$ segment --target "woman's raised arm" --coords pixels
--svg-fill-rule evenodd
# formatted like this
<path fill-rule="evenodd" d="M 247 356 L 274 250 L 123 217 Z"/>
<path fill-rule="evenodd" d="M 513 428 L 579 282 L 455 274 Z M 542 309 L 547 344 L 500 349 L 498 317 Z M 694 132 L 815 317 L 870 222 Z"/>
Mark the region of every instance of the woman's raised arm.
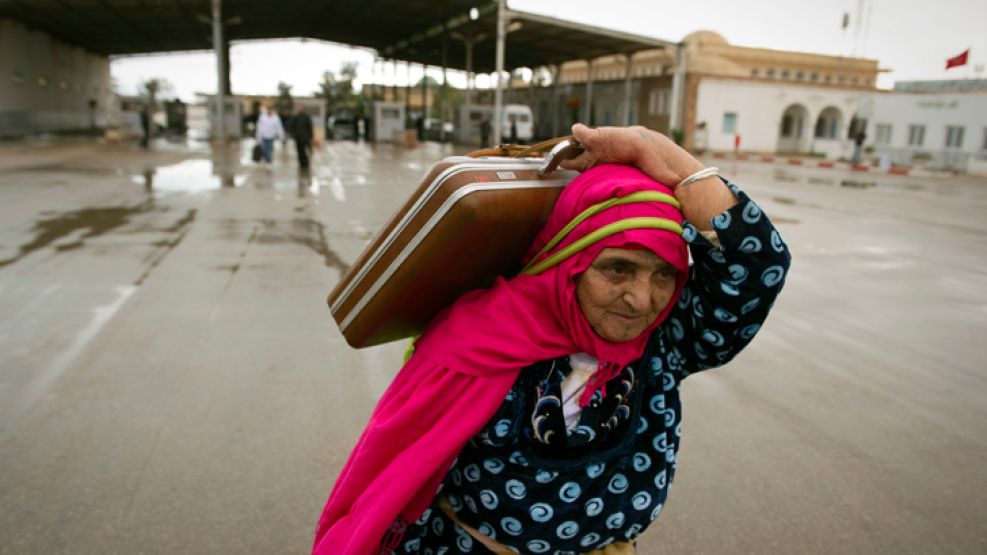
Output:
<path fill-rule="evenodd" d="M 625 127 L 602 127 L 593 129 L 579 123 L 572 127 L 573 137 L 585 146 L 586 151 L 577 158 L 563 163 L 563 167 L 582 171 L 599 164 L 612 163 L 633 165 L 657 181 L 673 189 L 675 195 L 682 204 L 683 215 L 687 221 L 702 231 L 712 230 L 711 219 L 736 204 L 738 200 L 724 183 L 716 177 L 705 178 L 683 186 L 677 186 L 683 180 L 705 168 L 701 163 L 663 134 L 641 126 Z"/>

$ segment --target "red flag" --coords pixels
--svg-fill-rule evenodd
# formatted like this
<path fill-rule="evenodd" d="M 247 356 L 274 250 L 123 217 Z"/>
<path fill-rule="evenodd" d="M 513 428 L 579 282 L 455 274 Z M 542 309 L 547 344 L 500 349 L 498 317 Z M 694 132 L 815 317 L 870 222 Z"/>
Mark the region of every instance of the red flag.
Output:
<path fill-rule="evenodd" d="M 962 53 L 946 61 L 946 68 L 947 70 L 953 67 L 963 66 L 967 64 L 970 49 L 967 49 Z"/>

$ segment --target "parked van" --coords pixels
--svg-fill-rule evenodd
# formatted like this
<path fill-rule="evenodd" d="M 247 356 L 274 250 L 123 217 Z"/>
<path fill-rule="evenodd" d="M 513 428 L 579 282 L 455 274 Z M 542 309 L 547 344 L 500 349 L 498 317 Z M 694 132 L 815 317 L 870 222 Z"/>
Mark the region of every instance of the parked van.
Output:
<path fill-rule="evenodd" d="M 457 140 L 463 144 L 477 145 L 481 144 L 480 127 L 483 120 L 488 118 L 492 122 L 493 105 L 472 105 L 462 104 L 456 114 L 455 129 Z M 530 142 L 534 136 L 533 114 L 530 107 L 520 104 L 508 104 L 503 107 L 502 142 L 510 142 L 511 118 L 517 123 L 518 142 Z M 489 143 L 498 143 L 495 137 L 489 137 Z"/>
<path fill-rule="evenodd" d="M 506 143 L 512 141 L 511 133 L 512 123 L 516 124 L 517 132 L 517 141 L 522 143 L 531 141 L 534 135 L 533 114 L 530 106 L 519 104 L 508 104 L 503 106 L 503 114 L 501 130 L 502 137 L 502 141 Z"/>

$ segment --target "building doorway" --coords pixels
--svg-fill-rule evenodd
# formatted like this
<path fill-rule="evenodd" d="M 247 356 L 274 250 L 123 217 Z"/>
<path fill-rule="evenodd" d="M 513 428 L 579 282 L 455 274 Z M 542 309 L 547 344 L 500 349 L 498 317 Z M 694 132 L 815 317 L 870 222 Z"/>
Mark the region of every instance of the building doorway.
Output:
<path fill-rule="evenodd" d="M 828 106 L 821 112 L 816 121 L 814 136 L 817 139 L 824 139 L 835 140 L 840 138 L 842 118 L 840 111 L 835 106 Z"/>
<path fill-rule="evenodd" d="M 776 150 L 780 153 L 793 153 L 804 152 L 806 149 L 806 123 L 808 120 L 808 110 L 803 106 L 799 104 L 794 104 L 787 107 L 783 112 L 779 129 L 779 136 Z"/>

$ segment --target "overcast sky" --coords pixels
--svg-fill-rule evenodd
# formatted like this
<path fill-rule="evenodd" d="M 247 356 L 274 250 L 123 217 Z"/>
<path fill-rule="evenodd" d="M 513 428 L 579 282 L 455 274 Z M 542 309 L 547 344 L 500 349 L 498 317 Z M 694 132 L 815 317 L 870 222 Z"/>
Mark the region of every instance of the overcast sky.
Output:
<path fill-rule="evenodd" d="M 879 76 L 878 87 L 890 88 L 896 80 L 977 78 L 987 78 L 987 28 L 987 0 L 749 0 L 741 3 L 735 0 L 508 0 L 512 8 L 677 42 L 694 30 L 710 29 L 724 36 L 730 44 L 833 55 L 858 56 L 878 60 L 882 69 L 891 70 Z M 337 71 L 343 61 L 357 61 L 360 70 L 359 81 L 373 80 L 373 51 L 315 41 L 294 40 L 235 42 L 231 47 L 231 77 L 234 93 L 275 94 L 278 80 L 291 83 L 295 95 L 312 95 L 324 70 Z M 186 100 L 194 100 L 194 92 L 215 90 L 215 60 L 211 53 L 184 53 L 177 54 L 115 58 L 110 66 L 120 92 L 133 95 L 140 80 L 162 76 L 174 85 L 174 92 Z M 384 82 L 403 84 L 407 78 L 403 63 L 395 74 L 391 64 L 375 76 Z M 971 48 L 969 66 L 944 71 L 945 60 Z M 463 76 L 450 72 L 450 82 L 463 87 Z M 421 68 L 412 66 L 411 79 L 416 82 L 421 76 Z M 844 11 L 850 15 L 850 24 L 845 30 L 841 27 Z M 485 87 L 487 80 L 481 77 L 477 84 Z M 437 67 L 429 73 L 439 76 Z"/>

